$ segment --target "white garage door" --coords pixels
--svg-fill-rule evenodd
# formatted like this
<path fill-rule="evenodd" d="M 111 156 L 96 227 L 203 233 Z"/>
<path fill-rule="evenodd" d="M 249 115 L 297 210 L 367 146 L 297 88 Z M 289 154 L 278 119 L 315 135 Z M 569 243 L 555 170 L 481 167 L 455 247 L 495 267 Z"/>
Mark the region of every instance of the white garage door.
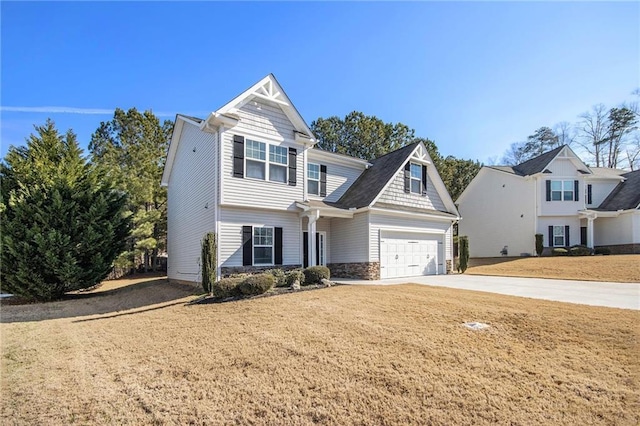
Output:
<path fill-rule="evenodd" d="M 438 262 L 438 241 L 436 236 L 427 234 L 416 234 L 386 231 L 382 231 L 380 238 L 380 256 L 381 278 L 407 277 L 412 276 L 436 274 Z"/>

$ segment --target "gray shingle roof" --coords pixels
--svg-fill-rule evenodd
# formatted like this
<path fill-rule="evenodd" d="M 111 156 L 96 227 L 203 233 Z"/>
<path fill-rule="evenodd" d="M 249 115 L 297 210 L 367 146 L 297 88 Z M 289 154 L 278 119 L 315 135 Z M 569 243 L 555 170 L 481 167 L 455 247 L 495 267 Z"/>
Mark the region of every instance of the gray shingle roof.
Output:
<path fill-rule="evenodd" d="M 336 203 L 344 208 L 359 208 L 369 206 L 372 202 L 398 170 L 407 160 L 419 142 L 416 142 L 371 161 L 373 165 L 362 173 Z"/>
<path fill-rule="evenodd" d="M 564 147 L 566 145 L 563 145 L 517 165 L 512 168 L 516 174 L 523 176 L 529 176 L 538 173 L 543 172 L 546 167 L 557 155 Z"/>
<path fill-rule="evenodd" d="M 614 189 L 601 204 L 598 208 L 598 210 L 614 211 L 620 210 L 637 209 L 640 203 L 640 169 L 632 172 L 626 173 L 620 176 L 625 177 L 625 181 L 618 184 Z"/>
<path fill-rule="evenodd" d="M 196 117 L 190 116 L 183 114 L 177 114 L 177 115 L 188 119 L 194 121 L 198 123 L 200 123 L 204 120 Z"/>

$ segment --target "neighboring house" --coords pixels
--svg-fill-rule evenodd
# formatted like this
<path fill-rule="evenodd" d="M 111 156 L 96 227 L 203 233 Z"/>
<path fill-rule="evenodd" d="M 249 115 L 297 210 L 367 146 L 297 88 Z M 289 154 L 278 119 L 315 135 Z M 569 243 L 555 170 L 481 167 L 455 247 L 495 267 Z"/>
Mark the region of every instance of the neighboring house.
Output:
<path fill-rule="evenodd" d="M 542 234 L 544 246 L 548 248 L 581 245 L 592 247 L 608 246 L 614 253 L 640 253 L 640 175 L 638 171 L 628 173 L 622 170 L 602 168 L 588 168 L 568 146 L 562 146 L 515 166 L 484 166 L 458 199 L 457 204 L 462 218 L 459 224 L 459 235 L 469 236 L 470 257 L 526 256 L 535 254 L 535 234 Z"/>
<path fill-rule="evenodd" d="M 446 273 L 452 269 L 452 225 L 460 217 L 423 143 L 412 144 L 370 162 L 316 149 L 314 136 L 273 75 L 269 75 L 204 119 L 177 115 L 161 185 L 168 186 L 168 275 L 171 280 L 195 282 L 200 279 L 200 243 L 207 231 L 218 235 L 218 276 L 276 268 L 288 269 L 310 265 L 327 265 L 334 276 L 372 279 Z"/>

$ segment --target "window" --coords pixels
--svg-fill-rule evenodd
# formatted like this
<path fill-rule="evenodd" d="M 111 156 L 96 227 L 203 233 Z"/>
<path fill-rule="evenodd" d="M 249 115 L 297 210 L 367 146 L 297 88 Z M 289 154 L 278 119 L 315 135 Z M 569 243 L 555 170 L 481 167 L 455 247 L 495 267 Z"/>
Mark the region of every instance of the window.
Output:
<path fill-rule="evenodd" d="M 308 193 L 314 195 L 320 195 L 320 166 L 317 164 L 308 163 L 307 168 L 307 183 Z"/>
<path fill-rule="evenodd" d="M 551 180 L 551 201 L 574 201 L 574 181 L 568 180 L 563 181 L 559 180 Z"/>
<path fill-rule="evenodd" d="M 411 163 L 410 168 L 411 177 L 410 188 L 411 193 L 421 194 L 422 192 L 421 188 L 422 182 L 422 166 L 418 164 Z"/>
<path fill-rule="evenodd" d="M 565 227 L 563 226 L 553 226 L 553 246 L 557 246 L 564 247 L 565 245 Z"/>
<path fill-rule="evenodd" d="M 246 139 L 246 176 L 249 177 L 264 180 L 266 179 L 266 172 L 265 168 L 266 164 L 266 144 L 264 143 Z"/>
<path fill-rule="evenodd" d="M 273 233 L 274 229 L 271 227 L 253 227 L 253 265 L 269 265 L 273 264 Z"/>
<path fill-rule="evenodd" d="M 269 147 L 269 179 L 270 181 L 287 183 L 288 151 L 286 147 L 271 145 Z"/>

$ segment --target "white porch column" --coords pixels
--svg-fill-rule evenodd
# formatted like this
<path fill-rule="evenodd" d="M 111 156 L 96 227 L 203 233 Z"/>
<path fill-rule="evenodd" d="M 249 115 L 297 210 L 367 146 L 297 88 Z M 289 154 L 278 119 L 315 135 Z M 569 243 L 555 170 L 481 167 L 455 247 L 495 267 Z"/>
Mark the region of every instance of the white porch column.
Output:
<path fill-rule="evenodd" d="M 593 249 L 594 247 L 594 218 L 592 217 L 588 217 L 587 220 L 588 221 L 587 225 L 587 245 L 588 247 Z"/>
<path fill-rule="evenodd" d="M 308 219 L 308 225 L 307 229 L 308 235 L 308 256 L 309 254 L 308 262 L 309 266 L 316 266 L 316 223 L 320 216 L 319 210 L 314 210 L 309 213 Z"/>

